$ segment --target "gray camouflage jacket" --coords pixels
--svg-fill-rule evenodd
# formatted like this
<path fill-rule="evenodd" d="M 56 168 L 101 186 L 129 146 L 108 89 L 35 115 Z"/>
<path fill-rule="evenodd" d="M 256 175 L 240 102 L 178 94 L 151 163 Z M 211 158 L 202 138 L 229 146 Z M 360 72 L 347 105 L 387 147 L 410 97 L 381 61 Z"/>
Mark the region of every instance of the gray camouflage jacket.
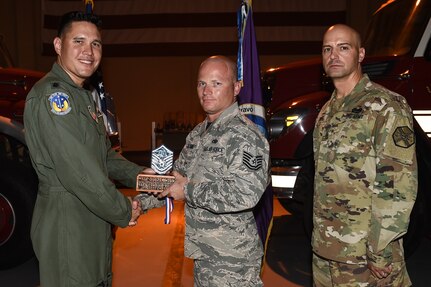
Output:
<path fill-rule="evenodd" d="M 417 171 L 413 125 L 411 110 L 404 98 L 370 81 L 365 74 L 351 93 L 340 100 L 334 94 L 321 111 L 316 122 L 314 134 L 314 147 L 316 167 L 314 205 L 314 228 L 312 242 L 313 251 L 324 258 L 340 262 L 356 264 L 371 261 L 378 267 L 382 267 L 392 262 L 403 260 L 402 242 L 399 238 L 406 233 L 409 222 L 409 216 L 416 198 L 417 188 Z"/>
<path fill-rule="evenodd" d="M 239 112 L 237 102 L 227 109 L 206 129 L 207 124 L 206 120 L 195 127 L 187 137 L 185 146 L 174 166 L 175 170 L 188 177 L 189 182 L 185 188 L 186 203 L 185 212 L 186 220 L 185 253 L 186 257 L 212 260 L 234 262 L 246 260 L 257 260 L 263 256 L 263 251 L 252 210 L 258 202 L 268 184 L 269 146 L 266 139 L 252 122 Z"/>

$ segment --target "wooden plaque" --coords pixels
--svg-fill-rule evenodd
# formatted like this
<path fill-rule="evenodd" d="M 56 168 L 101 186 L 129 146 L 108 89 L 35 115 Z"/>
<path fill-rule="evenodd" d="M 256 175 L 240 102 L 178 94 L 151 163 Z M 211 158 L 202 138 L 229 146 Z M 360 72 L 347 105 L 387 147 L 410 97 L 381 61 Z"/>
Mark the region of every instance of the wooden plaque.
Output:
<path fill-rule="evenodd" d="M 165 190 L 167 188 L 174 183 L 176 177 L 172 176 L 162 175 L 156 175 L 140 174 L 137 177 L 136 191 L 147 192 L 161 192 Z"/>

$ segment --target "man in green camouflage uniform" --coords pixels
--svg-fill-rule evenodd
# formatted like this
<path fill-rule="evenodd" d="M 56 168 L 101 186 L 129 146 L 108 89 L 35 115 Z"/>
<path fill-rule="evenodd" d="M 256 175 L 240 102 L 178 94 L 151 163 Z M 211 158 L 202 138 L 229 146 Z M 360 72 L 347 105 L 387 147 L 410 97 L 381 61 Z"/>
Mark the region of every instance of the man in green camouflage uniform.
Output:
<path fill-rule="evenodd" d="M 317 119 L 314 133 L 315 173 L 314 214 L 314 227 L 312 239 L 313 257 L 313 277 L 315 286 L 412 286 L 405 265 L 401 238 L 406 233 L 417 190 L 417 169 L 415 151 L 415 142 L 411 110 L 404 98 L 370 81 L 367 75 L 361 73 L 361 64 L 366 52 L 361 46 L 359 34 L 348 26 L 336 25 L 329 28 L 324 36 L 322 52 L 323 64 L 326 72 L 333 80 L 335 89 L 330 99 L 322 109 Z"/>
<path fill-rule="evenodd" d="M 255 125 L 240 113 L 236 99 L 241 87 L 237 80 L 236 66 L 234 62 L 222 56 L 214 56 L 204 61 L 200 66 L 197 84 L 197 92 L 202 106 L 207 115 L 206 120 L 195 127 L 187 137 L 185 146 L 174 166 L 175 183 L 160 196 L 170 196 L 177 200 L 185 199 L 186 232 L 185 239 L 185 255 L 194 259 L 194 276 L 195 286 L 263 286 L 260 276 L 263 253 L 262 243 L 259 238 L 252 210 L 258 202 L 268 184 L 269 148 L 268 142 Z"/>

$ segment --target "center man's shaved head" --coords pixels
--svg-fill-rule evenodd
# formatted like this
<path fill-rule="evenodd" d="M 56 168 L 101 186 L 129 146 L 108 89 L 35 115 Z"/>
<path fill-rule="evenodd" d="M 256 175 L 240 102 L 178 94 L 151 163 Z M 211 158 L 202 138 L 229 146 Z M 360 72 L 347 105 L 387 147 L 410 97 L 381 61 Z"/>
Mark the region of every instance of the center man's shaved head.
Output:
<path fill-rule="evenodd" d="M 208 58 L 201 63 L 200 67 L 204 66 L 205 64 L 211 61 L 216 62 L 221 62 L 225 64 L 227 68 L 229 73 L 231 73 L 233 82 L 236 82 L 237 80 L 237 66 L 235 62 L 226 56 L 216 55 L 217 56 L 212 56 Z"/>

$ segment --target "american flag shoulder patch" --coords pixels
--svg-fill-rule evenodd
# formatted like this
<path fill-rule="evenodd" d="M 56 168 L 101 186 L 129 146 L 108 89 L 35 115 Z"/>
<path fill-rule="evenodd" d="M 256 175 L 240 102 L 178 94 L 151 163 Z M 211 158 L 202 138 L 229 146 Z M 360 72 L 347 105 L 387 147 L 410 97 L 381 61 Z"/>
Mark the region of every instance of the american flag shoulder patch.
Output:
<path fill-rule="evenodd" d="M 248 169 L 253 170 L 258 170 L 263 167 L 262 166 L 263 157 L 260 155 L 255 156 L 248 152 L 244 151 L 243 156 L 243 163 Z"/>

